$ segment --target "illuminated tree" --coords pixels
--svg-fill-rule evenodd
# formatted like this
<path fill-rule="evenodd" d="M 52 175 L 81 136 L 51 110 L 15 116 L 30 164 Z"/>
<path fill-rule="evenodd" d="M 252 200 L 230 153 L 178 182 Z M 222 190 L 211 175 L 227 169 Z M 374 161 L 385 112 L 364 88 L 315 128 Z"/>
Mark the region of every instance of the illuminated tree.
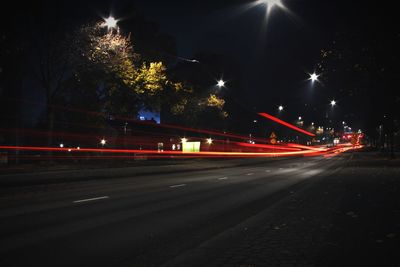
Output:
<path fill-rule="evenodd" d="M 84 83 L 86 90 L 91 90 L 100 95 L 101 104 L 107 113 L 121 115 L 134 115 L 140 108 L 144 106 L 150 109 L 159 109 L 161 93 L 167 85 L 168 81 L 166 73 L 166 68 L 162 62 L 152 62 L 148 63 L 140 61 L 140 55 L 133 53 L 133 47 L 130 41 L 130 36 L 124 36 L 118 32 L 108 31 L 99 23 L 94 25 L 88 25 L 81 28 L 72 38 L 74 50 L 74 74 L 77 81 Z"/>

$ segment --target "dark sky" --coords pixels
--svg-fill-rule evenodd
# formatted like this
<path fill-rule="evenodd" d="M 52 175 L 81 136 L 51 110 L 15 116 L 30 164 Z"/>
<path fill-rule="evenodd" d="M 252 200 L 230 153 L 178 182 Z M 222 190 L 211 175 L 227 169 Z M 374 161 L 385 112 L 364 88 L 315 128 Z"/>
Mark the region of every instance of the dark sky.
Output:
<path fill-rule="evenodd" d="M 376 32 L 387 32 L 392 35 L 395 25 L 391 22 L 393 13 L 389 5 L 377 5 L 377 1 L 353 1 L 289 0 L 283 1 L 288 10 L 274 9 L 265 23 L 265 8 L 261 5 L 249 9 L 245 8 L 253 1 L 243 0 L 207 0 L 173 1 L 141 0 L 97 1 L 43 1 L 22 10 L 16 6 L 16 12 L 21 12 L 19 18 L 31 12 L 30 8 L 42 16 L 36 19 L 47 21 L 49 25 L 60 20 L 70 28 L 76 27 L 90 19 L 99 18 L 111 12 L 127 21 L 132 14 L 140 14 L 147 20 L 158 24 L 162 32 L 172 36 L 176 41 L 178 57 L 193 58 L 199 53 L 223 55 L 238 63 L 242 84 L 242 91 L 240 101 L 250 110 L 274 113 L 280 104 L 286 106 L 287 119 L 294 119 L 301 115 L 310 121 L 321 117 L 321 114 L 329 113 L 329 101 L 334 98 L 338 101 L 335 121 L 347 119 L 358 123 L 368 106 L 367 99 L 370 91 L 365 91 L 363 97 L 358 97 L 360 103 L 366 103 L 362 108 L 358 103 L 351 104 L 343 90 L 351 90 L 345 86 L 349 81 L 339 75 L 335 81 L 325 79 L 330 73 L 322 73 L 321 79 L 322 83 L 311 88 L 307 73 L 313 72 L 321 60 L 321 49 L 330 49 L 340 36 L 346 36 L 341 42 L 350 49 L 358 49 L 355 42 L 388 42 L 376 38 Z M 227 90 L 237 90 L 229 87 L 229 81 L 239 78 L 226 76 L 221 73 L 227 81 Z M 18 24 L 25 23 L 19 19 L 14 26 L 18 30 Z M 318 109 L 309 109 L 312 105 Z M 356 113 L 352 118 L 349 113 Z M 350 39 L 355 35 L 355 41 Z M 216 82 L 210 79 L 210 84 Z"/>
<path fill-rule="evenodd" d="M 368 45 L 375 42 L 388 42 L 384 39 L 377 40 L 376 32 L 386 31 L 391 35 L 394 26 L 389 5 L 379 5 L 374 1 L 351 1 L 291 0 L 283 1 L 288 10 L 275 9 L 270 15 L 266 24 L 265 17 L 265 10 L 262 5 L 249 9 L 245 8 L 254 1 L 233 0 L 170 1 L 146 1 L 136 0 L 135 6 L 148 20 L 158 22 L 162 31 L 175 37 L 179 56 L 193 58 L 199 52 L 221 54 L 236 60 L 240 66 L 244 91 L 241 100 L 250 110 L 275 113 L 277 106 L 281 104 L 286 107 L 286 117 L 289 121 L 301 115 L 309 121 L 321 119 L 321 113 L 330 115 L 337 121 L 347 120 L 362 128 L 366 119 L 366 112 L 369 108 L 369 91 L 364 91 L 361 96 L 349 98 L 345 91 L 353 90 L 353 81 L 347 81 L 345 77 L 340 75 L 335 76 L 335 82 L 323 78 L 331 73 L 321 73 L 322 84 L 318 84 L 311 88 L 307 74 L 313 72 L 321 60 L 321 49 L 334 49 L 334 42 L 342 41 L 340 46 L 356 50 L 360 49 L 358 42 Z M 339 101 L 334 115 L 328 105 L 331 99 Z M 348 58 L 350 65 L 358 64 L 357 58 Z M 229 86 L 229 80 L 236 77 L 226 77 Z M 311 105 L 318 109 L 310 109 Z"/>

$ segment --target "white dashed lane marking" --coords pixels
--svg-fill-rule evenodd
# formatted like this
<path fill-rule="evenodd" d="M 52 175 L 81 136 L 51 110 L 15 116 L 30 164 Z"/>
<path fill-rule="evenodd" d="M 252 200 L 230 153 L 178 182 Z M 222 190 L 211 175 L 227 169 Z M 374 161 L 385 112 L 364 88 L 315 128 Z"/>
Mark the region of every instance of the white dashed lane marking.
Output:
<path fill-rule="evenodd" d="M 183 187 L 187 185 L 185 184 L 181 184 L 177 185 L 174 185 L 170 186 L 170 188 L 174 188 Z"/>
<path fill-rule="evenodd" d="M 95 201 L 100 200 L 107 199 L 110 197 L 108 196 L 101 196 L 103 197 L 99 197 L 93 198 L 85 199 L 73 201 L 73 203 L 81 203 Z"/>

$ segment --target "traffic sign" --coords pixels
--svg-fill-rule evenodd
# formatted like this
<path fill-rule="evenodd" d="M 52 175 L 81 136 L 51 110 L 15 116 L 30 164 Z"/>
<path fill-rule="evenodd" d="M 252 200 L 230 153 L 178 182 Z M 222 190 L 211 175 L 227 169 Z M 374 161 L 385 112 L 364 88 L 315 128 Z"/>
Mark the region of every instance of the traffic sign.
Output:
<path fill-rule="evenodd" d="M 277 136 L 273 131 L 270 136 L 270 143 L 272 144 L 276 144 L 277 142 Z"/>

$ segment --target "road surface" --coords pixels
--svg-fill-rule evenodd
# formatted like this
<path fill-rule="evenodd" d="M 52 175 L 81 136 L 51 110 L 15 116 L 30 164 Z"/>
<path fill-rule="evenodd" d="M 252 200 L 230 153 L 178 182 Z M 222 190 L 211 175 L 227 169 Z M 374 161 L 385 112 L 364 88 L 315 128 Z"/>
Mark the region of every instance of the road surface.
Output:
<path fill-rule="evenodd" d="M 400 229 L 399 167 L 386 165 L 364 156 L 360 153 L 345 153 L 336 156 L 295 158 L 278 161 L 273 161 L 266 159 L 264 163 L 200 171 L 124 177 L 110 175 L 107 179 L 76 181 L 39 185 L 4 187 L 0 189 L 0 266 L 213 266 L 400 266 L 398 250 Z"/>

